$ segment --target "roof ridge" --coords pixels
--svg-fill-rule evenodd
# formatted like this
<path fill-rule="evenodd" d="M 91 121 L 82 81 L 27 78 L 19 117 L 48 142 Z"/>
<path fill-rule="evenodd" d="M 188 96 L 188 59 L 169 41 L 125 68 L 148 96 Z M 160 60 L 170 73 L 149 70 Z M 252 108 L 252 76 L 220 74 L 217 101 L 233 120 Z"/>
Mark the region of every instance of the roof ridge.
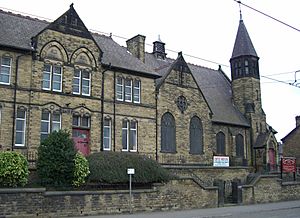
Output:
<path fill-rule="evenodd" d="M 102 34 L 98 32 L 96 31 L 98 30 L 89 30 L 92 35 L 94 35 L 103 37 L 114 40 L 112 39 L 113 38 L 104 34 Z"/>
<path fill-rule="evenodd" d="M 214 69 L 209 67 L 207 67 L 200 65 L 192 63 L 191 63 L 188 61 L 185 62 L 189 65 L 191 65 L 197 67 L 202 67 L 200 68 L 216 71 L 218 71 L 218 69 Z M 165 57 L 168 59 L 172 61 L 173 61 L 177 60 L 169 57 Z M 151 55 L 153 55 L 153 53 L 149 52 L 145 52 Z M 183 55 L 184 57 L 184 52 Z"/>
<path fill-rule="evenodd" d="M 186 63 L 189 65 L 191 65 L 196 67 L 200 67 L 206 69 L 216 71 L 220 71 L 218 69 L 214 69 L 209 67 L 207 67 L 200 65 L 188 62 Z"/>
<path fill-rule="evenodd" d="M 49 24 L 50 23 L 49 21 L 40 19 L 36 17 L 32 17 L 28 15 L 17 13 L 15 13 L 11 11 L 7 11 L 0 9 L 0 13 L 6 14 L 17 17 L 26 19 L 34 21 L 37 21 Z"/>

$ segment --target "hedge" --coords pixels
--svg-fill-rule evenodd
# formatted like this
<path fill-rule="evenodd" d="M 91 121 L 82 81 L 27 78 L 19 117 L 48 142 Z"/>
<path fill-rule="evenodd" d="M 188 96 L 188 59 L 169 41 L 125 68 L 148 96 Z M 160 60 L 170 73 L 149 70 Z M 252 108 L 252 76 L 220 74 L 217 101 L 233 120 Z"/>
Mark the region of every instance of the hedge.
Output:
<path fill-rule="evenodd" d="M 11 187 L 24 186 L 28 181 L 29 172 L 28 167 L 28 163 L 25 157 L 20 153 L 12 151 L 3 151 L 5 152 L 0 152 L 0 186 L 5 187 Z"/>
<path fill-rule="evenodd" d="M 133 153 L 117 152 L 102 152 L 98 153 L 94 153 L 87 157 L 89 162 L 90 170 L 90 175 L 88 179 L 89 182 L 98 183 L 119 184 L 128 182 L 129 178 L 127 174 L 127 168 L 135 168 L 135 173 L 132 178 L 132 182 L 137 183 L 143 183 L 145 184 L 150 183 L 161 182 L 165 182 L 169 181 L 170 177 L 168 171 L 163 168 L 155 161 L 145 156 Z"/>

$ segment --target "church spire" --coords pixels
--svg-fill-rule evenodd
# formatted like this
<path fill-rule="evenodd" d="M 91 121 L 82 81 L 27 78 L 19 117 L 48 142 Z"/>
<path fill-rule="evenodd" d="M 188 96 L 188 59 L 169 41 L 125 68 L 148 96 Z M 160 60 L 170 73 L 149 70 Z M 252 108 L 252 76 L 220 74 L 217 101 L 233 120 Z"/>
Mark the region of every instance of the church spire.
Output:
<path fill-rule="evenodd" d="M 247 30 L 243 21 L 242 18 L 241 14 L 240 13 L 240 18 L 238 30 L 232 54 L 232 59 L 241 56 L 251 56 L 258 57 Z"/>

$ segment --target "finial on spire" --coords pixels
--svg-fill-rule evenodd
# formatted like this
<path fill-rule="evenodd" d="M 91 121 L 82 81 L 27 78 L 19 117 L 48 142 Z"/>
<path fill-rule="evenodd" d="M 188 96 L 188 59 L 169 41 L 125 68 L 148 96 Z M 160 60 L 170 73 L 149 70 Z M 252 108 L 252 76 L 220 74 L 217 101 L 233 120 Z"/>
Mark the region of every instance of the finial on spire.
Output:
<path fill-rule="evenodd" d="M 240 19 L 241 22 L 243 20 L 242 17 L 241 4 L 240 0 L 239 2 L 238 0 L 239 5 Z"/>
<path fill-rule="evenodd" d="M 73 8 L 74 3 L 71 3 L 70 8 Z"/>
<path fill-rule="evenodd" d="M 160 38 L 160 34 L 158 34 L 158 42 L 162 42 Z"/>

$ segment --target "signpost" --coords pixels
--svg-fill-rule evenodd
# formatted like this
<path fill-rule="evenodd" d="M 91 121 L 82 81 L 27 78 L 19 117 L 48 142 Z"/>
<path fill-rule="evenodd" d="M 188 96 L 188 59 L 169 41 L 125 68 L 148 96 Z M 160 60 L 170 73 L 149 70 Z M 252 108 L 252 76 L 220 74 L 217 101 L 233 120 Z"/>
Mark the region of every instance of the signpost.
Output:
<path fill-rule="evenodd" d="M 296 180 L 296 174 L 297 170 L 296 163 L 296 158 L 294 157 L 282 157 L 281 160 L 281 178 L 282 180 L 283 172 L 292 173 L 294 174 L 294 180 Z"/>
<path fill-rule="evenodd" d="M 133 168 L 129 168 L 127 169 L 127 173 L 129 176 L 129 205 L 130 213 L 132 213 L 132 175 L 136 174 L 135 173 L 135 169 Z"/>

